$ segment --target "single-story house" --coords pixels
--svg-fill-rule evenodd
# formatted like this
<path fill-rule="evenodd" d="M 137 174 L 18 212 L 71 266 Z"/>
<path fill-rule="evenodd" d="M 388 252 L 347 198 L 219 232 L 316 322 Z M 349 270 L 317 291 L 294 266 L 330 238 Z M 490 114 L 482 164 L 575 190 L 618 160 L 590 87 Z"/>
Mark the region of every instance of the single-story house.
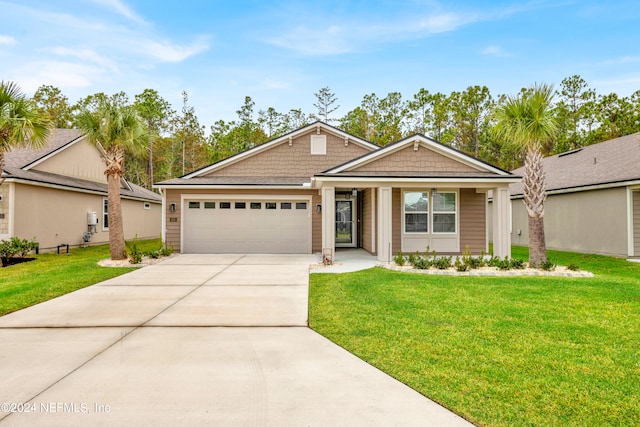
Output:
<path fill-rule="evenodd" d="M 0 186 L 0 240 L 15 237 L 37 240 L 43 251 L 55 249 L 60 245 L 78 246 L 84 243 L 83 235 L 90 237 L 89 244 L 108 243 L 107 182 L 104 172 L 105 165 L 97 148 L 89 143 L 81 131 L 73 129 L 55 129 L 42 149 L 17 148 L 5 153 L 4 180 Z M 161 199 L 158 194 L 128 182 L 122 179 L 121 194 L 125 239 L 132 239 L 136 236 L 141 239 L 161 237 Z"/>
<path fill-rule="evenodd" d="M 640 132 L 545 158 L 542 163 L 546 174 L 547 192 L 544 221 L 547 248 L 552 249 L 626 257 L 640 257 Z M 528 217 L 524 204 L 522 183 L 518 182 L 510 185 L 513 213 L 512 240 L 514 244 L 528 245 Z M 512 172 L 520 176 L 524 172 L 522 168 Z"/>
<path fill-rule="evenodd" d="M 320 253 L 333 255 L 336 247 L 360 247 L 387 262 L 395 253 L 434 250 L 439 254 L 460 254 L 468 247 L 473 254 L 488 250 L 487 192 L 493 189 L 498 207 L 493 234 L 494 252 L 501 257 L 510 255 L 509 210 L 509 185 L 520 180 L 515 175 L 462 153 L 422 135 L 415 135 L 384 147 L 379 147 L 322 122 L 317 122 L 181 177 L 155 184 L 161 191 L 163 200 L 162 221 L 163 239 L 181 253 Z"/>

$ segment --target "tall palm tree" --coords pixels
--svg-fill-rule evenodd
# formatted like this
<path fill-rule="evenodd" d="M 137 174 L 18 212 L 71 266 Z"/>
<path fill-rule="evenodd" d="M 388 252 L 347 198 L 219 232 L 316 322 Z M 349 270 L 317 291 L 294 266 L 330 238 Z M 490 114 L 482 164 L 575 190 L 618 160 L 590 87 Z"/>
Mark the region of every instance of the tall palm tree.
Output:
<path fill-rule="evenodd" d="M 0 86 L 0 183 L 2 183 L 1 177 L 4 167 L 4 153 L 14 147 L 26 146 L 39 147 L 44 146 L 54 123 L 29 99 L 23 94 L 16 83 L 1 81 Z"/>
<path fill-rule="evenodd" d="M 544 203 L 546 199 L 546 190 L 545 175 L 543 169 L 541 147 L 542 143 L 554 138 L 558 129 L 558 125 L 552 110 L 553 86 L 544 84 L 535 84 L 534 86 L 522 92 L 517 96 L 509 96 L 494 110 L 495 128 L 496 136 L 501 140 L 517 144 L 522 150 L 526 150 L 525 169 L 523 180 L 524 191 L 524 202 L 528 212 L 529 244 L 529 265 L 536 267 L 547 262 L 544 226 Z"/>
<path fill-rule="evenodd" d="M 108 184 L 108 207 L 110 251 L 111 259 L 117 260 L 126 258 L 126 250 L 124 238 L 120 192 L 121 183 L 124 173 L 124 163 L 125 151 L 141 152 L 146 144 L 146 127 L 143 120 L 138 116 L 133 106 L 129 105 L 123 106 L 107 98 L 99 100 L 95 108 L 89 109 L 85 108 L 79 113 L 76 123 L 79 129 L 84 131 L 89 141 L 99 149 L 106 165 L 105 172 Z"/>

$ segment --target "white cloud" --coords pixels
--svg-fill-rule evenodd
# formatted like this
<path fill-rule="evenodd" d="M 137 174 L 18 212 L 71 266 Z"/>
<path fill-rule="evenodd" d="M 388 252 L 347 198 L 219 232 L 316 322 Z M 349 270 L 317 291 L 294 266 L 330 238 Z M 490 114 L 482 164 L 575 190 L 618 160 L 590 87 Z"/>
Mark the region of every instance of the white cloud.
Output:
<path fill-rule="evenodd" d="M 166 62 L 181 62 L 192 56 L 193 56 L 209 49 L 209 46 L 205 38 L 200 38 L 190 45 L 188 46 L 181 46 L 168 41 L 158 41 L 151 39 L 147 39 L 139 40 L 136 44 L 141 48 L 140 53 L 144 54 L 161 61 Z"/>
<path fill-rule="evenodd" d="M 128 6 L 119 0 L 90 0 L 96 3 L 105 6 L 111 9 L 122 16 L 128 19 L 141 24 L 146 24 L 146 21 L 141 17 L 132 9 Z"/>
<path fill-rule="evenodd" d="M 340 26 L 333 25 L 325 28 L 311 28 L 299 26 L 287 33 L 267 40 L 271 44 L 306 55 L 334 55 L 346 53 L 351 50 L 349 32 L 345 32 Z"/>
<path fill-rule="evenodd" d="M 500 57 L 507 57 L 511 56 L 511 54 L 505 51 L 499 46 L 494 45 L 490 45 L 484 49 L 480 52 L 483 55 L 493 56 Z"/>
<path fill-rule="evenodd" d="M 640 62 L 640 56 L 629 56 L 628 55 L 617 58 L 610 59 L 603 62 L 602 61 L 602 65 L 614 65 L 629 64 L 636 63 Z"/>
<path fill-rule="evenodd" d="M 113 61 L 100 55 L 93 50 L 85 48 L 71 48 L 59 46 L 48 49 L 48 51 L 57 55 L 62 56 L 74 57 L 84 61 L 92 62 L 110 69 L 113 71 L 117 71 L 117 67 Z"/>
<path fill-rule="evenodd" d="M 15 43 L 16 42 L 14 37 L 0 34 L 0 45 L 14 45 Z"/>

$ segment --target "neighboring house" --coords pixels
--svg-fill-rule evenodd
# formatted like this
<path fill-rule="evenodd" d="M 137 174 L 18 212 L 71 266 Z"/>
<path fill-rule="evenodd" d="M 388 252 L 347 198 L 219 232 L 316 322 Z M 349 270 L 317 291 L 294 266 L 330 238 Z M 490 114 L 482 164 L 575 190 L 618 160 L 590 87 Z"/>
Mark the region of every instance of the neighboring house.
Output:
<path fill-rule="evenodd" d="M 640 257 L 640 132 L 545 158 L 543 162 L 547 185 L 547 197 L 544 220 L 547 249 L 553 249 L 627 257 Z M 528 245 L 527 211 L 522 200 L 522 183 L 511 184 L 513 217 L 512 240 L 514 244 Z M 518 176 L 523 173 L 523 168 L 514 171 Z"/>
<path fill-rule="evenodd" d="M 493 235 L 495 253 L 500 256 L 510 255 L 508 185 L 519 180 L 516 176 L 418 134 L 382 148 L 321 122 L 317 122 L 266 143 L 178 178 L 156 184 L 163 194 L 163 239 L 182 253 L 293 253 L 334 252 L 336 247 L 360 247 L 387 262 L 394 253 L 435 250 L 440 254 L 460 254 L 467 246 L 475 254 L 488 250 L 487 192 L 493 189 L 499 207 Z"/>
<path fill-rule="evenodd" d="M 80 130 L 64 129 L 55 129 L 49 139 L 46 147 L 41 149 L 13 149 L 5 154 L 4 180 L 0 186 L 0 240 L 15 236 L 38 241 L 42 250 L 51 250 L 62 244 L 77 246 L 83 244 L 83 233 L 91 231 L 90 244 L 108 243 L 107 182 L 104 174 L 105 166 L 97 148 L 89 143 Z M 141 239 L 159 237 L 161 233 L 161 198 L 155 193 L 123 180 L 121 191 L 125 239 L 132 239 L 136 236 Z M 88 222 L 96 222 L 91 219 L 93 211 L 98 224 L 90 227 Z"/>

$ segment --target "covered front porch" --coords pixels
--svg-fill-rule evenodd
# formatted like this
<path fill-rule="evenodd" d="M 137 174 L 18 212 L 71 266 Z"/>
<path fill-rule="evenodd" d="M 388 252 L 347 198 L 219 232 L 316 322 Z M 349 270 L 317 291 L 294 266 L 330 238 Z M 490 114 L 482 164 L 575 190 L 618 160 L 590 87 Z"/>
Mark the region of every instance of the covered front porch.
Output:
<path fill-rule="evenodd" d="M 493 255 L 501 257 L 510 256 L 510 218 L 508 182 L 484 181 L 436 180 L 424 178 L 404 179 L 366 179 L 315 177 L 312 185 L 319 190 L 322 228 L 322 253 L 335 254 L 337 248 L 360 248 L 377 257 L 379 261 L 390 262 L 395 254 L 401 251 L 405 253 L 435 251 L 439 254 L 461 254 L 467 249 L 473 254 L 488 253 L 490 237 L 493 242 Z M 493 190 L 493 216 L 488 215 L 487 192 Z M 487 224 L 488 218 L 492 218 L 492 228 Z M 489 229 L 493 230 L 489 237 Z"/>

